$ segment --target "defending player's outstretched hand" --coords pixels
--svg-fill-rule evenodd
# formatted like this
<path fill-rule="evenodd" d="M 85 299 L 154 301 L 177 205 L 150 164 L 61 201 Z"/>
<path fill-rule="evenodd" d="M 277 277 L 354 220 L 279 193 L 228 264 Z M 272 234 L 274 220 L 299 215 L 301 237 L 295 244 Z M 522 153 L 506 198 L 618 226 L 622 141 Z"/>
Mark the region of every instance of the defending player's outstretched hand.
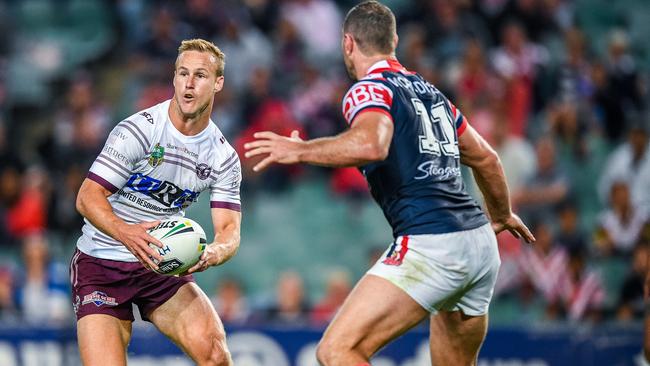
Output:
<path fill-rule="evenodd" d="M 504 221 L 500 222 L 492 222 L 492 227 L 496 235 L 497 234 L 507 229 L 511 234 L 517 238 L 523 238 L 527 243 L 531 243 L 535 242 L 535 238 L 528 228 L 522 221 L 519 216 L 514 213 Z"/>
<path fill-rule="evenodd" d="M 291 164 L 300 163 L 299 157 L 301 150 L 304 145 L 304 141 L 299 136 L 299 132 L 295 129 L 289 137 L 279 135 L 270 131 L 258 132 L 254 134 L 255 141 L 245 144 L 244 147 L 247 151 L 244 157 L 249 158 L 263 154 L 269 154 L 263 160 L 254 166 L 253 170 L 257 172 L 262 170 L 272 163 Z"/>

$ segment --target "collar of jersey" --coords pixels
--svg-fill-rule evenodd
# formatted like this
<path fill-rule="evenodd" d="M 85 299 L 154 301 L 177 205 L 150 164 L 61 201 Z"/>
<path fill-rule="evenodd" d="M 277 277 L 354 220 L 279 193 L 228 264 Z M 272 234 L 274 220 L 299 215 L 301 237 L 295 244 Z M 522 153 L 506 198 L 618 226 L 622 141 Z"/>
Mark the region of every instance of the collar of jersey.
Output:
<path fill-rule="evenodd" d="M 387 59 L 376 62 L 368 69 L 367 74 L 379 73 L 387 71 L 400 72 L 408 72 L 408 70 L 401 65 L 396 59 Z"/>
<path fill-rule="evenodd" d="M 211 128 L 214 124 L 211 118 L 208 124 L 202 131 L 195 135 L 189 136 L 182 133 L 174 126 L 168 114 L 168 106 L 164 108 L 166 116 L 166 122 L 169 126 L 169 129 L 174 137 L 181 141 L 185 143 L 194 143 L 199 142 L 203 140 L 209 136 Z"/>

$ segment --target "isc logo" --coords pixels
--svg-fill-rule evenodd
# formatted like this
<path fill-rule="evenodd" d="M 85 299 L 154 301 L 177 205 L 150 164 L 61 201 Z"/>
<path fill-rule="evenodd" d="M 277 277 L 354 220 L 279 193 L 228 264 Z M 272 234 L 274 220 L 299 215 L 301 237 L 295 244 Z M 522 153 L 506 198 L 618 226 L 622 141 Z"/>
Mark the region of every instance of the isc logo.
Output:
<path fill-rule="evenodd" d="M 343 112 L 344 116 L 349 123 L 357 111 L 366 106 L 382 106 L 389 109 L 392 103 L 392 91 L 387 87 L 382 84 L 371 82 L 366 82 L 355 85 L 346 95 L 343 102 Z"/>

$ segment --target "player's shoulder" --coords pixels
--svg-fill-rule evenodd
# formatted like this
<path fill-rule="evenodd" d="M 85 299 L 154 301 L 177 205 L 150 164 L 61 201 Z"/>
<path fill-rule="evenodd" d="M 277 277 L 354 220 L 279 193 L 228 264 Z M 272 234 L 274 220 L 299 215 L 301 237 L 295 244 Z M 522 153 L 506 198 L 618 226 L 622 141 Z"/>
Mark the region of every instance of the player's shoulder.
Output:
<path fill-rule="evenodd" d="M 151 132 L 158 128 L 160 128 L 164 125 L 168 118 L 169 100 L 160 103 L 139 111 L 126 118 L 119 124 L 134 125 L 143 132 Z"/>
<path fill-rule="evenodd" d="M 239 159 L 237 154 L 233 146 L 229 142 L 225 136 L 215 123 L 212 120 L 209 125 L 209 127 L 211 130 L 209 136 L 210 142 L 214 148 L 217 153 L 218 160 L 222 161 L 226 160 L 234 155 L 235 158 Z"/>

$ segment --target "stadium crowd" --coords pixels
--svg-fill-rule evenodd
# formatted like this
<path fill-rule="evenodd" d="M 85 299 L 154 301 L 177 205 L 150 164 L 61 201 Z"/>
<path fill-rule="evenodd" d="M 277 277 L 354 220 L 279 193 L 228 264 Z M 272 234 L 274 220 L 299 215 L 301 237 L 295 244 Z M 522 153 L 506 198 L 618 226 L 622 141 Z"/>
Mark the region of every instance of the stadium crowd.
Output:
<path fill-rule="evenodd" d="M 630 321 L 643 317 L 643 285 L 650 239 L 650 117 L 646 111 L 650 49 L 638 32 L 634 13 L 643 7 L 643 1 L 627 0 L 609 10 L 583 0 L 388 0 L 400 23 L 398 58 L 406 68 L 417 70 L 453 100 L 473 125 L 497 150 L 504 165 L 515 209 L 532 228 L 538 240 L 534 246 L 523 246 L 507 234 L 500 235 L 502 267 L 494 305 L 512 303 L 524 311 L 516 317 L 565 321 Z M 112 126 L 134 112 L 172 96 L 172 67 L 181 39 L 202 37 L 213 41 L 226 53 L 226 86 L 218 96 L 213 119 L 240 153 L 255 131 L 272 130 L 286 135 L 295 128 L 308 137 L 330 135 L 345 128 L 339 102 L 350 83 L 339 54 L 342 12 L 355 2 L 350 0 L 275 0 L 102 1 L 50 0 L 19 2 L 0 0 L 0 254 L 0 295 L 0 324 L 22 322 L 72 324 L 66 264 L 83 221 L 75 209 L 76 192 Z M 333 272 L 323 287 L 324 298 L 315 299 L 306 293 L 299 269 L 283 273 L 277 280 L 277 300 L 257 304 L 236 277 L 215 283 L 214 302 L 225 323 L 321 325 L 328 321 L 354 282 L 345 271 Z M 242 197 L 244 212 L 255 209 L 256 193 L 289 191 L 306 179 L 328 179 L 333 193 L 355 201 L 369 199 L 364 179 L 353 169 L 330 170 L 278 165 L 260 175 L 252 172 L 253 161 L 242 159 L 244 173 Z M 82 58 L 67 58 L 64 37 L 98 44 Z M 35 7 L 57 7 L 57 11 L 33 20 Z"/>

